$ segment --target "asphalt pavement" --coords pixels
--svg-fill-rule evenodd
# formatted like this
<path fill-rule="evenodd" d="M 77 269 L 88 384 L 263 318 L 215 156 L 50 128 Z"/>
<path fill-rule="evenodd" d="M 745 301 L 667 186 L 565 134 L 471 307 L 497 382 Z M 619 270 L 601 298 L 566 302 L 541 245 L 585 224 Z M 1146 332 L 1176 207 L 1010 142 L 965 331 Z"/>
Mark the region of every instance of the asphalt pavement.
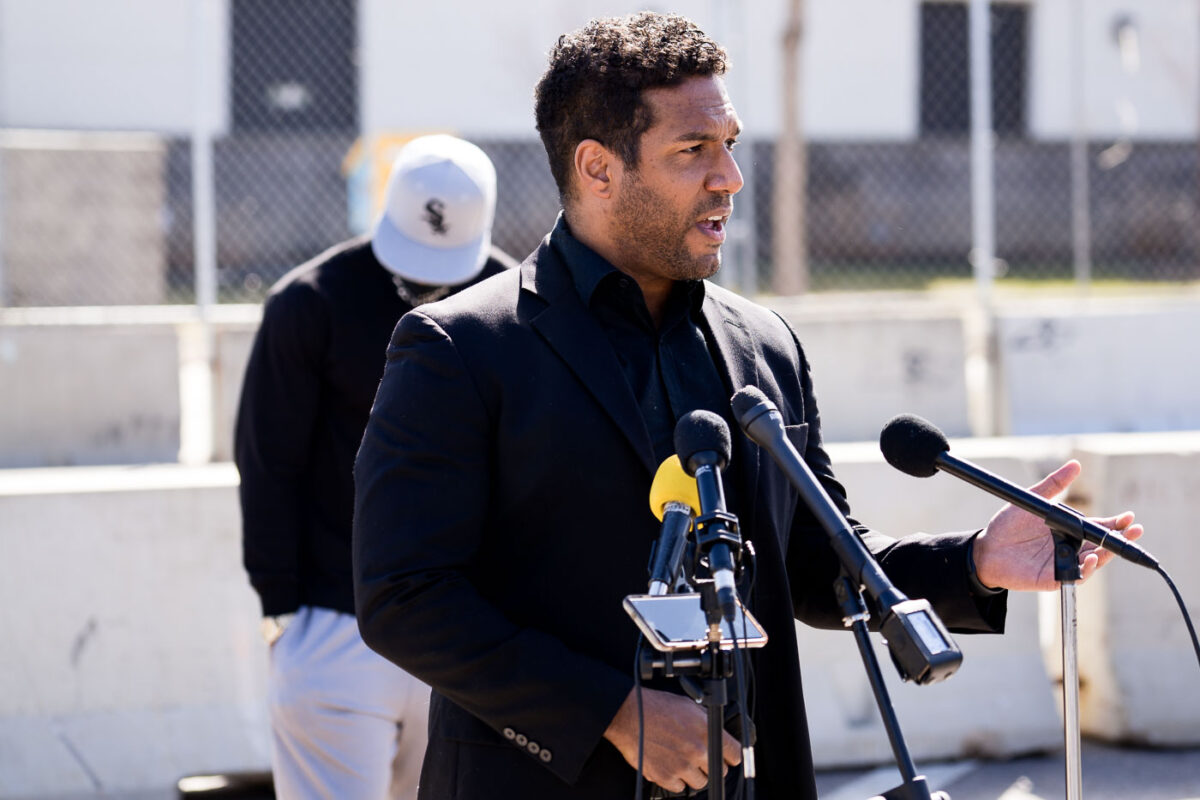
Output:
<path fill-rule="evenodd" d="M 1200 748 L 1180 749 L 1150 749 L 1119 747 L 1084 740 L 1082 751 L 1082 775 L 1081 800 L 1200 800 Z M 1060 800 L 1066 797 L 1065 760 L 1061 752 L 1001 761 L 966 761 L 937 764 L 917 764 L 918 772 L 925 775 L 931 789 L 947 792 L 952 800 Z M 866 800 L 899 785 L 901 780 L 895 767 L 881 769 L 819 772 L 818 787 L 821 800 Z"/>
<path fill-rule="evenodd" d="M 1176 749 L 1152 749 L 1115 746 L 1084 740 L 1082 750 L 1082 788 L 1080 800 L 1200 800 L 1200 748 Z M 1061 751 L 1041 755 L 1003 760 L 970 760 L 916 765 L 920 774 L 925 775 L 931 790 L 949 793 L 951 800 L 1066 800 L 1065 762 Z M 820 800 L 869 800 L 902 783 L 895 767 L 818 772 L 817 779 Z M 173 786 L 155 790 L 134 792 L 107 791 L 100 794 L 42 796 L 18 800 L 198 800 L 202 798 L 263 798 L 264 794 L 237 794 L 217 792 L 183 795 Z"/>

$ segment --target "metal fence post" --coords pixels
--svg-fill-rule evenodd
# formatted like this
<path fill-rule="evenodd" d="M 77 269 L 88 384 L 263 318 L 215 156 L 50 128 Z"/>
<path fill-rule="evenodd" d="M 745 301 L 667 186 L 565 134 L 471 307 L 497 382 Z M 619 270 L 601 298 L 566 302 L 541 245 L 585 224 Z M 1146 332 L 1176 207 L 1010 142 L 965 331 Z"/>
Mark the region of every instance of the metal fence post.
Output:
<path fill-rule="evenodd" d="M 782 57 L 781 85 L 783 90 L 781 131 L 776 146 L 772 229 L 774 242 L 771 286 L 777 294 L 787 296 L 807 293 L 810 287 L 806 242 L 807 202 L 807 157 L 803 129 L 803 78 L 802 61 L 804 0 L 789 0 L 781 43 Z"/>
<path fill-rule="evenodd" d="M 758 293 L 757 252 L 755 186 L 757 171 L 749 140 L 743 140 L 737 160 L 744 179 L 743 188 L 734 200 L 737 210 L 728 225 L 728 238 L 724 253 L 724 264 L 716 279 L 718 283 L 750 298 Z M 714 34 L 734 57 L 746 51 L 744 33 L 746 9 L 740 0 L 713 0 Z M 735 63 L 726 77 L 727 88 L 736 108 L 744 119 L 750 102 L 746 81 L 748 69 Z"/>
<path fill-rule="evenodd" d="M 1072 236 L 1074 270 L 1076 282 L 1081 290 L 1088 289 L 1091 280 L 1089 167 L 1086 114 L 1086 76 L 1084 34 L 1084 12 L 1082 0 L 1073 0 L 1072 7 L 1073 20 L 1071 40 L 1073 111 L 1073 134 L 1071 143 Z"/>
<path fill-rule="evenodd" d="M 217 302 L 217 280 L 215 214 L 215 181 L 212 149 L 213 121 L 210 117 L 209 102 L 210 98 L 209 67 L 206 61 L 212 42 L 212 4 L 210 0 L 193 0 L 193 126 L 191 140 L 192 159 L 191 163 L 194 239 L 195 301 L 202 316 L 207 316 L 207 309 Z"/>
<path fill-rule="evenodd" d="M 968 377 L 975 385 L 969 388 L 970 413 L 973 432 L 977 435 L 989 436 L 1001 433 L 999 422 L 999 364 L 992 293 L 995 263 L 995 236 L 994 137 L 991 108 L 992 107 L 990 0 L 969 0 L 970 110 L 972 242 L 971 260 L 976 283 L 979 320 L 978 338 L 973 348 L 974 367 L 968 369 Z"/>
<path fill-rule="evenodd" d="M 210 111 L 210 54 L 214 32 L 214 8 L 212 0 L 192 0 L 193 24 L 193 126 L 191 140 L 191 164 L 194 240 L 194 279 L 197 319 L 194 325 L 180 328 L 180 460 L 185 463 L 206 463 L 211 460 L 215 449 L 216 412 L 215 383 L 215 337 L 210 318 L 217 299 L 217 271 L 215 213 L 215 181 L 212 142 L 214 124 Z"/>
<path fill-rule="evenodd" d="M 5 161 L 7 153 L 6 119 L 0 115 L 0 308 L 5 308 L 9 306 L 8 289 L 5 268 L 5 227 L 6 223 L 5 208 Z M 5 48 L 5 31 L 3 25 L 0 25 L 0 53 Z M 0 93 L 0 109 L 4 109 L 4 97 Z M 3 92 L 3 81 L 0 79 L 0 92 Z"/>
<path fill-rule="evenodd" d="M 6 218 L 5 211 L 5 165 L 7 136 L 0 120 L 0 308 L 6 308 L 9 304 L 7 283 L 5 269 L 5 253 L 4 255 Z"/>

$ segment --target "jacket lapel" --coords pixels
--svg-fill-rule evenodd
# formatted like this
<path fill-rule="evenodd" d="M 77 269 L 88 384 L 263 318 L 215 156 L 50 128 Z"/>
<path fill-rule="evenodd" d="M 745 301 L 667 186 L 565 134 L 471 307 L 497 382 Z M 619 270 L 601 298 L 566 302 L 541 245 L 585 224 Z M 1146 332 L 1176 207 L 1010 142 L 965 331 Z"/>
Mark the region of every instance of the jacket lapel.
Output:
<path fill-rule="evenodd" d="M 713 286 L 707 285 L 702 308 L 702 314 L 711 333 L 721 363 L 717 366 L 729 378 L 729 384 L 735 392 L 748 385 L 758 386 L 760 360 L 752 332 L 743 318 L 734 308 L 714 297 Z M 737 472 L 741 477 L 740 497 L 754 499 L 742 509 L 736 510 L 743 528 L 748 531 L 754 529 L 754 510 L 756 505 L 766 500 L 758 497 L 760 462 L 760 449 L 744 434 L 734 419 L 731 424 L 731 433 L 734 446 L 731 461 L 738 465 Z"/>
<path fill-rule="evenodd" d="M 651 440 L 635 398 L 630 390 L 607 338 L 583 303 L 571 282 L 566 266 L 548 244 L 548 239 L 522 266 L 521 289 L 534 293 L 546 303 L 545 308 L 531 317 L 531 325 L 567 365 L 614 422 L 652 476 L 656 468 Z"/>

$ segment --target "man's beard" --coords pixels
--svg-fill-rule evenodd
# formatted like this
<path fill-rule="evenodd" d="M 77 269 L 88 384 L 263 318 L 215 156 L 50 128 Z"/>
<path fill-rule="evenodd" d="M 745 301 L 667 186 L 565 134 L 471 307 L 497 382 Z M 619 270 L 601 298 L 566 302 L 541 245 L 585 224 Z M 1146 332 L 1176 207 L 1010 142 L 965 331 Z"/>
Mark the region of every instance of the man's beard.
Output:
<path fill-rule="evenodd" d="M 617 243 L 627 262 L 638 264 L 658 264 L 658 270 L 674 280 L 695 280 L 711 277 L 720 268 L 720 248 L 697 257 L 689 251 L 686 238 L 700 216 L 722 202 L 716 197 L 696 207 L 687 218 L 674 218 L 667 210 L 671 205 L 639 180 L 634 172 L 627 172 L 629 177 L 614 209 Z"/>

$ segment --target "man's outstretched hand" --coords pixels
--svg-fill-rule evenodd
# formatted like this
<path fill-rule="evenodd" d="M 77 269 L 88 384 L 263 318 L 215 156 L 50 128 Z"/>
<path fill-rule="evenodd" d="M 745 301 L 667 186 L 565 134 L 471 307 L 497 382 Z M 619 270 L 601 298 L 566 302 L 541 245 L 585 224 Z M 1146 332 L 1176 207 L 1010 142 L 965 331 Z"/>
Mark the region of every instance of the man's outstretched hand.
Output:
<path fill-rule="evenodd" d="M 1057 589 L 1059 584 L 1054 580 L 1054 542 L 1050 531 L 1041 519 L 1014 506 L 1006 505 L 991 520 L 975 541 L 974 554 L 977 577 L 985 586 L 1023 591 L 1045 591 Z M 1048 500 L 1064 492 L 1080 474 L 1081 466 L 1078 461 L 1070 460 L 1029 489 Z M 1089 542 L 1083 542 L 1079 552 L 1081 580 L 1085 580 L 1113 557 L 1113 553 L 1104 550 Z M 1090 519 L 1098 524 L 1120 533 L 1125 538 L 1132 541 L 1141 537 L 1144 532 L 1141 524 L 1134 524 L 1134 512 L 1126 511 L 1116 516 Z"/>

